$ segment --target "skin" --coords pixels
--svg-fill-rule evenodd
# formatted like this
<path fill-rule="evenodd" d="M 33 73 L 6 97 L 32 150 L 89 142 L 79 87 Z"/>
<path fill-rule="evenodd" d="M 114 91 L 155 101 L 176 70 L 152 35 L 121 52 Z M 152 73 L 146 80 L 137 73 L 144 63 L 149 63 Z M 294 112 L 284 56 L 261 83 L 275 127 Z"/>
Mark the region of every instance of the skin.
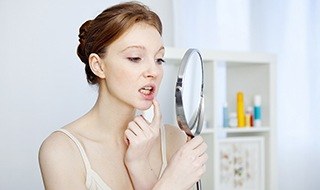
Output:
<path fill-rule="evenodd" d="M 201 137 L 196 137 L 188 142 L 185 134 L 176 127 L 166 125 L 167 151 L 168 166 L 162 177 L 158 178 L 162 162 L 161 158 L 160 141 L 161 112 L 159 104 L 155 98 L 163 76 L 162 59 L 164 55 L 164 50 L 161 37 L 157 30 L 153 27 L 144 23 L 137 23 L 106 49 L 106 56 L 100 57 L 96 54 L 90 54 L 89 61 L 91 70 L 100 78 L 98 99 L 92 109 L 82 117 L 64 127 L 78 139 L 84 148 L 89 159 L 92 168 L 113 190 L 148 189 L 188 189 L 204 174 L 207 157 L 206 150 L 207 146 Z M 68 189 L 85 189 L 85 182 L 86 170 L 78 149 L 74 143 L 65 135 L 56 131 L 46 138 L 39 151 L 39 161 L 45 188 L 49 190 L 57 189 L 61 190 Z M 147 110 L 152 104 L 154 108 L 154 118 L 150 123 L 141 116 L 135 116 L 136 109 Z M 155 89 L 152 95 L 145 96 L 139 90 L 145 86 L 151 86 Z"/>

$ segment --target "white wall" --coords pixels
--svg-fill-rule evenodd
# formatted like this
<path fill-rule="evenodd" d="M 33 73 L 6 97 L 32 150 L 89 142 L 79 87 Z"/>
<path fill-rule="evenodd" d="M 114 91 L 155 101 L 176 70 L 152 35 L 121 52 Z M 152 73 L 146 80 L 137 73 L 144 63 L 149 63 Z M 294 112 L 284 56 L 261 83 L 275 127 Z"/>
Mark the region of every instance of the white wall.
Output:
<path fill-rule="evenodd" d="M 320 189 L 320 184 L 318 174 L 320 167 L 320 142 L 319 123 L 320 119 L 319 114 L 320 105 L 319 98 L 319 89 L 320 79 L 319 74 L 320 68 L 319 63 L 320 59 L 319 48 L 320 37 L 319 33 L 320 21 L 319 13 L 320 9 L 320 1 L 304 0 L 306 1 L 286 1 L 268 0 L 259 2 L 252 2 L 253 17 L 251 17 L 252 21 L 253 34 L 258 35 L 252 37 L 252 49 L 262 51 L 277 52 L 277 96 L 278 102 L 277 106 L 278 128 L 278 163 L 279 189 L 301 190 L 300 189 L 316 190 Z"/>
<path fill-rule="evenodd" d="M 83 65 L 76 56 L 76 48 L 78 41 L 78 27 L 86 20 L 92 18 L 110 5 L 120 1 L 104 1 L 94 0 L 88 1 L 80 0 L 70 0 L 66 1 L 60 0 L 51 1 L 47 0 L 0 0 L 0 7 L 0 87 L 0 189 L 43 189 L 37 158 L 38 149 L 43 139 L 56 129 L 70 122 L 88 111 L 94 103 L 97 91 L 86 83 Z M 170 0 L 160 1 L 145 0 L 143 1 L 159 14 L 164 24 L 164 41 L 167 46 L 172 45 L 173 31 L 172 22 L 172 8 Z"/>

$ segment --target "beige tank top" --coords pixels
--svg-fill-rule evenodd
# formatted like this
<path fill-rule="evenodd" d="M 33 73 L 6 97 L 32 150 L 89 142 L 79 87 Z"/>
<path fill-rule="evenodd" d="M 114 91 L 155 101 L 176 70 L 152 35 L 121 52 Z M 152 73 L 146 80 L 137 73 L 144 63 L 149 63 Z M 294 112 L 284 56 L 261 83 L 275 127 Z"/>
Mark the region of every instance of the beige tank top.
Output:
<path fill-rule="evenodd" d="M 86 186 L 88 190 L 111 190 L 111 189 L 102 179 L 91 167 L 90 163 L 84 149 L 81 144 L 75 136 L 65 129 L 60 129 L 56 131 L 59 131 L 67 135 L 77 146 L 79 150 L 85 166 L 86 170 Z M 166 150 L 166 146 L 165 129 L 163 125 L 160 129 L 161 149 L 162 160 L 162 164 L 160 173 L 159 178 L 160 178 L 165 169 L 167 165 Z"/>

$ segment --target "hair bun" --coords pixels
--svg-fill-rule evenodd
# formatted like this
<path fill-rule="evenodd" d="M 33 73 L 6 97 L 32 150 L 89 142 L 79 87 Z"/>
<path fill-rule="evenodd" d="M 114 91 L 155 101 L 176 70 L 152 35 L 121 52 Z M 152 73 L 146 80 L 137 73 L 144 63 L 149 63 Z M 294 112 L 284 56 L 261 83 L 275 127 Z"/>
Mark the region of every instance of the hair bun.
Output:
<path fill-rule="evenodd" d="M 86 64 L 88 62 L 86 52 L 86 44 L 88 31 L 92 22 L 92 20 L 89 20 L 82 24 L 82 25 L 79 30 L 79 36 L 78 34 L 79 40 L 79 45 L 77 51 L 77 53 L 82 62 Z"/>
<path fill-rule="evenodd" d="M 82 43 L 84 41 L 86 41 L 87 34 L 91 24 L 92 20 L 89 20 L 84 23 L 82 25 L 79 30 L 79 36 L 78 34 L 79 40 L 79 42 Z"/>

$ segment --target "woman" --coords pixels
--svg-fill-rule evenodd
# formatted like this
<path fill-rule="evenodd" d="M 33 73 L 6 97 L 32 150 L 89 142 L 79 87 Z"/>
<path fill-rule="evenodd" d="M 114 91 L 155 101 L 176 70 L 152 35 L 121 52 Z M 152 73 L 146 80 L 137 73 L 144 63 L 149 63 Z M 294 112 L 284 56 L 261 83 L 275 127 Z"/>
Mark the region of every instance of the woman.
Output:
<path fill-rule="evenodd" d="M 190 189 L 205 171 L 205 163 L 207 159 L 206 150 L 207 146 L 201 137 L 197 137 L 187 142 L 187 136 L 176 127 L 161 125 L 161 113 L 156 97 L 163 74 L 162 64 L 165 50 L 161 39 L 162 27 L 159 17 L 142 4 L 131 2 L 111 6 L 95 18 L 84 23 L 80 28 L 79 38 L 80 43 L 77 50 L 78 55 L 84 64 L 88 83 L 99 85 L 99 91 L 96 103 L 90 111 L 82 117 L 51 134 L 43 143 L 39 152 L 39 161 L 45 188 L 50 189 L 68 190 L 95 189 L 121 189 L 125 190 L 132 189 Z M 154 118 L 150 123 L 141 116 L 135 116 L 136 109 L 145 110 L 152 106 L 154 106 Z"/>

